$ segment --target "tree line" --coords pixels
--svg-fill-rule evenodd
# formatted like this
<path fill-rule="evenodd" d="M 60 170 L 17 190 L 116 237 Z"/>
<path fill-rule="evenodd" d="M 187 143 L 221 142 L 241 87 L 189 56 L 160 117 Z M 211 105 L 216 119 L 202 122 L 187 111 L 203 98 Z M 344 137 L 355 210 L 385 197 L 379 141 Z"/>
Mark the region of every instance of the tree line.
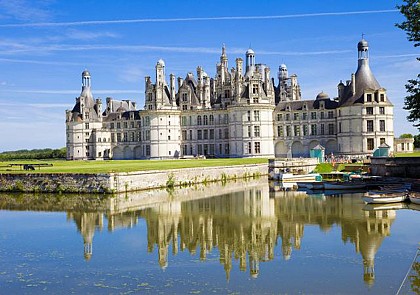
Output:
<path fill-rule="evenodd" d="M 48 148 L 44 149 L 38 149 L 26 150 L 26 149 L 14 151 L 7 151 L 0 153 L 0 160 L 7 161 L 5 160 L 28 159 L 66 159 L 66 149 L 64 146 L 63 148 L 55 149 Z"/>

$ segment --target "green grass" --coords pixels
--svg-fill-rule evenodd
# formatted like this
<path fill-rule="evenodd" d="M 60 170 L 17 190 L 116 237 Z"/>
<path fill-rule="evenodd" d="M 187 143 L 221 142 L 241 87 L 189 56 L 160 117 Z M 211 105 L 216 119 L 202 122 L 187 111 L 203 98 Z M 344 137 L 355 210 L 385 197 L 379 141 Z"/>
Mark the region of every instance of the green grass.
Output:
<path fill-rule="evenodd" d="M 395 153 L 395 157 L 420 157 L 420 151 L 415 151 L 417 152 L 409 153 Z"/>
<path fill-rule="evenodd" d="M 251 164 L 263 164 L 268 163 L 268 159 L 264 158 L 234 158 L 230 159 L 201 159 L 179 160 L 123 160 L 101 161 L 67 161 L 63 160 L 47 161 L 27 160 L 5 161 L 0 163 L 0 173 L 98 173 L 121 172 L 146 171 L 149 170 L 163 170 L 185 168 L 224 166 Z M 51 167 L 43 167 L 39 170 L 31 171 L 20 170 L 20 167 L 9 167 L 6 165 L 14 163 L 30 164 L 39 163 L 50 163 L 54 165 Z"/>

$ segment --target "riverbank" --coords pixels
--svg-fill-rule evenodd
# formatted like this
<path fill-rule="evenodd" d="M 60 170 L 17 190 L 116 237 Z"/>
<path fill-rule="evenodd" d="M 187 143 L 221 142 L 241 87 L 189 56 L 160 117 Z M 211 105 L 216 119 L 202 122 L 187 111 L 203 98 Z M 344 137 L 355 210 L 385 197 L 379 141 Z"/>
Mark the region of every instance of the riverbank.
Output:
<path fill-rule="evenodd" d="M 256 178 L 267 174 L 267 164 L 248 164 L 244 165 L 203 167 L 180 169 L 156 170 L 112 173 L 0 173 L 0 191 L 7 192 L 71 193 L 96 193 L 107 194 L 137 191 L 159 188 L 166 188 L 170 189 L 174 187 L 190 186 L 201 183 L 205 183 L 217 181 L 226 182 L 227 180 L 253 177 Z"/>

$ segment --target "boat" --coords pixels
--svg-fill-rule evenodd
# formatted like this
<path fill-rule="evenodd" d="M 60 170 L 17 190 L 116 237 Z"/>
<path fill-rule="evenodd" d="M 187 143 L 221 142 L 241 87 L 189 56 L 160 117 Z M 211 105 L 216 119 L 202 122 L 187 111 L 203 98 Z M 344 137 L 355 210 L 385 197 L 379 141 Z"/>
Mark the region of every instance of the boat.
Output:
<path fill-rule="evenodd" d="M 362 182 L 356 181 L 347 181 L 345 182 L 324 182 L 324 189 L 327 190 L 339 190 L 358 189 L 362 189 L 366 188 L 366 184 Z"/>
<path fill-rule="evenodd" d="M 410 194 L 409 195 L 409 199 L 411 203 L 415 204 L 420 205 L 420 194 L 412 193 Z"/>
<path fill-rule="evenodd" d="M 387 193 L 374 194 L 368 193 L 367 192 L 363 198 L 364 202 L 368 203 L 369 204 L 381 204 L 394 203 L 403 202 L 407 200 L 408 198 L 408 193 L 406 192 L 385 192 Z"/>
<path fill-rule="evenodd" d="M 320 181 L 303 181 L 301 182 L 297 182 L 298 187 L 301 188 L 312 190 L 323 190 L 324 188 L 324 182 Z"/>
<path fill-rule="evenodd" d="M 273 173 L 273 175 L 269 175 L 274 179 L 277 180 L 284 182 L 308 182 L 312 181 L 321 180 L 322 179 L 320 174 L 316 173 L 306 174 L 300 174 L 286 173 L 281 172 L 277 173 Z"/>
<path fill-rule="evenodd" d="M 396 193 L 407 193 L 411 188 L 411 184 L 409 183 L 405 183 L 401 184 L 397 184 L 383 185 L 379 187 L 380 189 L 381 190 L 369 191 L 369 194 L 375 195 L 379 194 Z"/>

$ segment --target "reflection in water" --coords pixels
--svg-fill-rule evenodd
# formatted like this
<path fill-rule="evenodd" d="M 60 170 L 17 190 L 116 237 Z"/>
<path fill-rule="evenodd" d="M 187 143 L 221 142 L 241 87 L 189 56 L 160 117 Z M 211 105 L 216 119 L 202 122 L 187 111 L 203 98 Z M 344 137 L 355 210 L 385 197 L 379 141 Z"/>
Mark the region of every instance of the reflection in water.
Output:
<path fill-rule="evenodd" d="M 231 185 L 210 184 L 209 186 L 175 190 L 171 195 L 164 190 L 143 192 L 109 198 L 95 198 L 89 201 L 84 197 L 31 196 L 25 195 L 18 196 L 0 195 L 0 209 L 20 210 L 24 209 L 39 210 L 66 210 L 68 220 L 74 220 L 78 229 L 83 237 L 84 247 L 84 256 L 88 260 L 92 257 L 94 232 L 102 230 L 104 216 L 108 223 L 108 231 L 136 226 L 140 217 L 145 220 L 147 227 L 147 250 L 152 253 L 157 248 L 159 265 L 163 268 L 168 267 L 169 251 L 174 255 L 186 250 L 193 254 L 199 251 L 200 260 L 206 260 L 208 253 L 214 249 L 219 250 L 219 260 L 226 272 L 226 278 L 229 280 L 233 259 L 237 260 L 241 271 L 249 270 L 250 276 L 255 278 L 259 275 L 260 263 L 273 260 L 275 256 L 274 251 L 280 237 L 283 260 L 292 259 L 292 249 L 299 250 L 304 236 L 304 228 L 308 225 L 318 225 L 322 231 L 328 231 L 335 225 L 341 227 L 342 239 L 344 243 L 351 242 L 363 258 L 364 280 L 369 285 L 373 284 L 375 278 L 374 263 L 375 256 L 384 238 L 390 234 L 390 228 L 395 218 L 395 210 L 363 210 L 365 206 L 358 194 L 345 194 L 338 196 L 310 196 L 303 192 L 269 190 L 266 180 L 242 182 Z"/>

